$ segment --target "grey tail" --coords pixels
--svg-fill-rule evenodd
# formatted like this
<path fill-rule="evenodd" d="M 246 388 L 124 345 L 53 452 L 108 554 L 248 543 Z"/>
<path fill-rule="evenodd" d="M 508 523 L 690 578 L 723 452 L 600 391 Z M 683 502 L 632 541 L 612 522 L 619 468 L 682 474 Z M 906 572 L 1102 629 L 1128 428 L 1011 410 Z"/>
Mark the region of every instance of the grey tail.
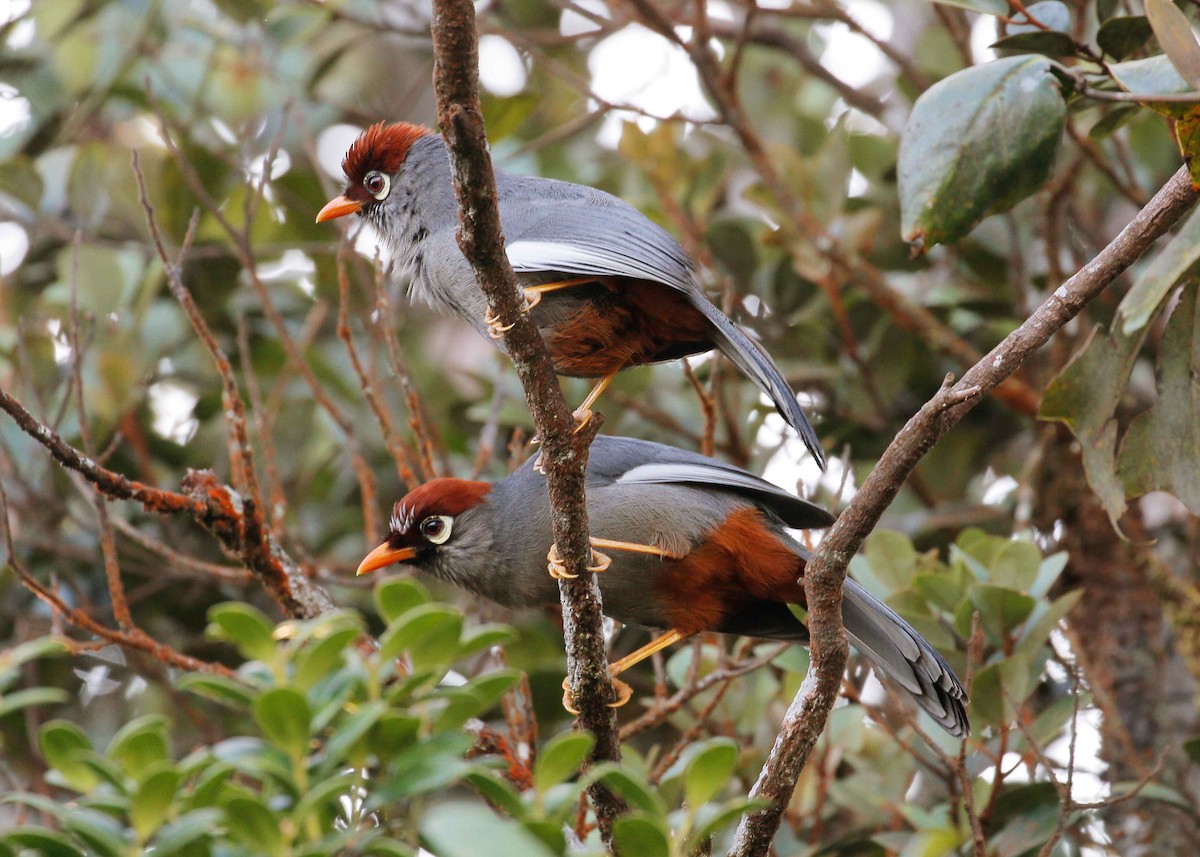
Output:
<path fill-rule="evenodd" d="M 701 293 L 688 295 L 692 302 L 714 325 L 718 348 L 751 380 L 771 398 L 781 416 L 794 428 L 822 470 L 826 470 L 826 455 L 809 420 L 800 407 L 794 393 L 768 353 L 739 326 L 728 318 Z"/>
<path fill-rule="evenodd" d="M 969 734 L 970 729 L 965 707 L 969 700 L 968 695 L 953 670 L 940 654 L 923 637 L 888 606 L 874 597 L 852 579 L 846 579 L 843 594 L 843 620 L 850 642 L 884 674 L 904 688 L 920 707 L 953 736 L 961 738 Z"/>

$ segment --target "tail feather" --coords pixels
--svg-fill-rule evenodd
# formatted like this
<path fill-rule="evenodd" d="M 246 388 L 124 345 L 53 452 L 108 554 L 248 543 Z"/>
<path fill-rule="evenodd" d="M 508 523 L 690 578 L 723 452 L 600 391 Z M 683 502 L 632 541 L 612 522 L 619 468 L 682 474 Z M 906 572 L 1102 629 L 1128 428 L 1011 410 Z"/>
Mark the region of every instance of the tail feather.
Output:
<path fill-rule="evenodd" d="M 904 688 L 920 707 L 952 735 L 962 738 L 970 733 L 965 707 L 969 697 L 949 664 L 923 637 L 888 606 L 871 595 L 853 580 L 846 579 L 843 595 L 843 620 L 850 642 L 884 674 Z"/>
<path fill-rule="evenodd" d="M 780 414 L 796 430 L 822 470 L 826 469 L 826 456 L 811 424 L 797 401 L 794 393 L 767 352 L 696 289 L 696 294 L 689 294 L 692 302 L 714 325 L 718 348 L 751 380 L 771 398 Z"/>

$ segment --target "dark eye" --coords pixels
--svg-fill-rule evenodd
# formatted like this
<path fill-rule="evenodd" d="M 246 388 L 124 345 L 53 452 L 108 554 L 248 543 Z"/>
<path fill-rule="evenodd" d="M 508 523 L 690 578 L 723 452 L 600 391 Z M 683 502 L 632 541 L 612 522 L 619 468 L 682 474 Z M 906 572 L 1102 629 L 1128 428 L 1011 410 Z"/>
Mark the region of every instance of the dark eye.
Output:
<path fill-rule="evenodd" d="M 390 189 L 390 181 L 386 175 L 376 171 L 372 171 L 366 175 L 363 181 L 364 188 L 374 197 L 381 200 L 387 196 Z"/>
<path fill-rule="evenodd" d="M 432 516 L 423 520 L 420 526 L 421 533 L 426 539 L 434 544 L 441 544 L 450 539 L 452 520 L 449 516 Z"/>

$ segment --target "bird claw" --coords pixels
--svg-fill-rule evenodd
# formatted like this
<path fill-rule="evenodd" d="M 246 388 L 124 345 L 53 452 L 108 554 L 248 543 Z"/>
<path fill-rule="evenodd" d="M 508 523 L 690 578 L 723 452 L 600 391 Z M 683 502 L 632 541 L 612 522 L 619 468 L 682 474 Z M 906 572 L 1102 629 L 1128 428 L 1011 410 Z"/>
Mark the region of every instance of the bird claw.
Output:
<path fill-rule="evenodd" d="M 593 416 L 593 411 L 589 408 L 580 408 L 573 411 L 573 417 L 575 422 L 575 426 L 572 433 L 577 434 L 590 422 Z"/>
<path fill-rule="evenodd" d="M 556 542 L 551 547 L 547 555 L 548 564 L 547 569 L 550 576 L 556 580 L 575 579 L 578 575 L 568 573 L 564 564 L 559 555 Z"/>
<path fill-rule="evenodd" d="M 632 687 L 614 676 L 610 676 L 617 697 L 614 701 L 606 703 L 606 707 L 614 709 L 626 705 L 632 697 L 633 693 Z M 573 716 L 577 716 L 581 713 L 574 703 L 573 695 L 569 686 L 569 677 L 564 677 L 562 684 L 563 693 L 562 702 L 563 708 Z"/>
<path fill-rule="evenodd" d="M 528 313 L 542 301 L 542 292 L 531 289 L 525 289 L 524 294 L 526 303 L 522 311 Z"/>
<path fill-rule="evenodd" d="M 553 543 L 548 553 L 547 558 L 548 564 L 547 569 L 550 576 L 556 580 L 575 579 L 578 575 L 570 574 L 566 571 L 566 567 L 558 553 L 557 544 Z M 609 556 L 593 549 L 591 553 L 592 565 L 587 565 L 587 570 L 597 574 L 605 571 L 611 566 L 612 560 Z"/>
<path fill-rule="evenodd" d="M 511 323 L 507 325 L 501 324 L 500 319 L 490 309 L 485 313 L 484 322 L 488 329 L 489 338 L 498 339 L 502 338 L 503 334 L 512 329 L 516 323 Z"/>
<path fill-rule="evenodd" d="M 544 476 L 546 475 L 545 465 L 542 453 L 539 453 L 533 464 L 534 471 Z"/>

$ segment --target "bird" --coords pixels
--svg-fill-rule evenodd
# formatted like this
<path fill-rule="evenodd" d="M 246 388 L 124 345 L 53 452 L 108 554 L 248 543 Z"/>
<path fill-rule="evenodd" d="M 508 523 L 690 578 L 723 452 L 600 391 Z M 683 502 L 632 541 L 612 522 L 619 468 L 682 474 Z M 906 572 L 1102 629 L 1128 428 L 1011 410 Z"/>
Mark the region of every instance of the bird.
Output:
<path fill-rule="evenodd" d="M 827 511 L 733 465 L 700 454 L 649 441 L 600 434 L 590 448 L 585 488 L 593 557 L 605 614 L 628 625 L 666 630 L 629 655 L 609 665 L 613 678 L 659 650 L 704 631 L 807 644 L 808 630 L 788 605 L 806 603 L 801 578 L 811 554 L 788 533 L 788 528 L 822 528 L 835 520 Z M 545 480 L 534 471 L 534 458 L 497 483 L 441 477 L 419 485 L 394 505 L 386 538 L 363 559 L 357 571 L 361 575 L 395 564 L 451 583 L 511 608 L 545 608 L 560 604 L 556 578 L 567 576 L 554 543 Z M 850 643 L 952 736 L 968 735 L 967 691 L 943 656 L 897 613 L 849 577 L 843 588 L 843 619 Z M 615 680 L 621 705 L 633 694 L 628 685 Z M 564 680 L 564 707 L 575 712 Z"/>
<path fill-rule="evenodd" d="M 797 432 L 823 471 L 827 460 L 817 436 L 791 388 L 766 350 L 711 302 L 700 287 L 692 261 L 679 242 L 626 201 L 598 189 L 558 180 L 495 171 L 501 225 L 509 260 L 524 291 L 528 311 L 545 342 L 557 374 L 599 380 L 575 413 L 580 427 L 590 419 L 592 405 L 618 372 L 632 366 L 665 361 L 718 349 L 770 398 L 780 414 Z M 325 204 L 315 218 L 319 223 L 354 214 L 369 222 L 393 255 L 395 269 L 409 277 L 412 295 L 434 306 L 454 311 L 498 344 L 507 326 L 491 315 L 471 267 L 456 244 L 457 208 L 445 139 L 426 127 L 402 122 L 370 125 L 350 146 L 341 165 L 347 181 L 343 193 Z"/>

